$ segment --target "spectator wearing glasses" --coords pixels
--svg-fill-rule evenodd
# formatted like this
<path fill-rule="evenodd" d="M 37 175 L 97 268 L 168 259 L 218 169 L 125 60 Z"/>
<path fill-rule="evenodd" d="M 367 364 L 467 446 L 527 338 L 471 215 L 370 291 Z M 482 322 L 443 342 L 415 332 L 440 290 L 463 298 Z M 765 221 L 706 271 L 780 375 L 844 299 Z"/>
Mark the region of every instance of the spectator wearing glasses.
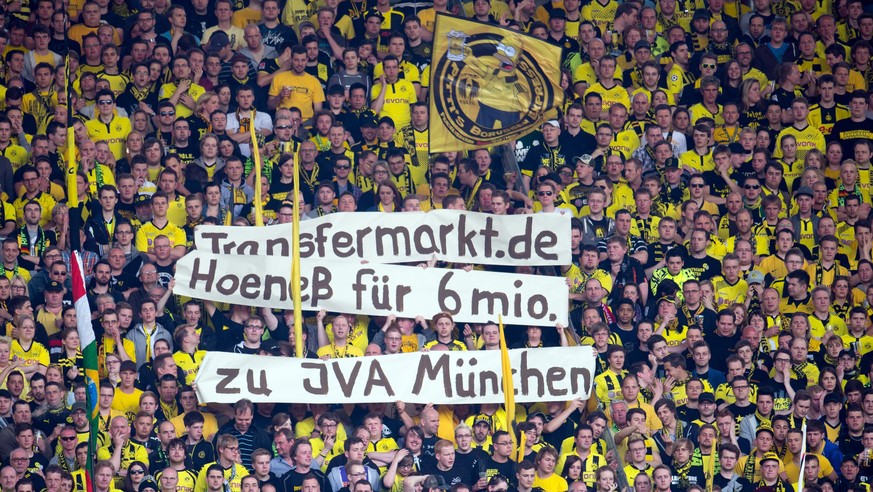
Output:
<path fill-rule="evenodd" d="M 72 471 L 77 469 L 76 456 L 76 447 L 78 443 L 78 436 L 75 427 L 68 425 L 61 429 L 59 436 L 60 450 L 52 458 L 48 465 L 55 465 L 60 466 L 63 470 Z M 72 414 L 79 412 L 86 413 L 85 406 L 82 402 L 73 405 Z"/>

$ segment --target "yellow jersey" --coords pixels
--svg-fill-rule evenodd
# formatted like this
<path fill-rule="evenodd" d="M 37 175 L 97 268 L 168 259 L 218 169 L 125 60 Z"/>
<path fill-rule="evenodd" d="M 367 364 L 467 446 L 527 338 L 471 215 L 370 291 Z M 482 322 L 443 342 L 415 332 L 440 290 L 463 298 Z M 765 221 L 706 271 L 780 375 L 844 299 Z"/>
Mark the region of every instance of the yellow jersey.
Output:
<path fill-rule="evenodd" d="M 378 115 L 379 118 L 386 116 L 391 117 L 395 125 L 398 130 L 410 125 L 411 121 L 411 114 L 410 105 L 418 101 L 414 85 L 411 81 L 403 79 L 399 79 L 394 83 L 388 83 L 385 94 L 384 101 L 382 108 Z M 371 90 L 371 100 L 375 100 L 380 95 L 383 85 L 376 83 Z"/>
<path fill-rule="evenodd" d="M 777 137 L 773 157 L 779 158 L 782 157 L 781 142 L 783 137 L 787 135 L 791 135 L 795 137 L 797 145 L 797 161 L 803 161 L 806 155 L 810 150 L 817 149 L 821 150 L 826 148 L 826 144 L 825 139 L 821 131 L 811 125 L 807 125 L 804 129 L 798 129 L 794 126 L 790 126 L 782 130 Z"/>
<path fill-rule="evenodd" d="M 128 118 L 119 116 L 115 114 L 109 123 L 105 123 L 97 117 L 86 122 L 89 137 L 95 142 L 106 141 L 116 160 L 120 160 L 125 157 L 126 138 L 132 129 L 131 123 Z M 177 110 L 177 116 L 179 116 L 178 109 Z"/>
<path fill-rule="evenodd" d="M 607 88 L 599 82 L 592 85 L 587 89 L 586 93 L 590 93 L 592 92 L 600 94 L 602 99 L 602 111 L 608 111 L 611 106 L 617 103 L 623 104 L 625 108 L 629 110 L 631 106 L 630 98 L 626 89 L 620 84 L 613 81 L 614 84 L 611 88 Z"/>
<path fill-rule="evenodd" d="M 136 234 L 136 241 L 135 246 L 139 251 L 146 252 L 152 248 L 155 238 L 161 235 L 167 236 L 171 244 L 171 249 L 178 245 L 185 246 L 187 242 L 185 231 L 168 221 L 166 225 L 159 228 L 152 221 L 148 221 L 140 227 Z"/>
<path fill-rule="evenodd" d="M 177 84 L 172 82 L 161 85 L 158 96 L 160 100 L 169 99 L 175 92 L 177 88 Z M 188 95 L 196 102 L 202 94 L 206 92 L 204 88 L 196 83 L 192 83 L 187 91 Z M 186 118 L 193 115 L 193 109 L 189 108 L 180 102 L 175 105 L 176 115 L 177 118 Z"/>

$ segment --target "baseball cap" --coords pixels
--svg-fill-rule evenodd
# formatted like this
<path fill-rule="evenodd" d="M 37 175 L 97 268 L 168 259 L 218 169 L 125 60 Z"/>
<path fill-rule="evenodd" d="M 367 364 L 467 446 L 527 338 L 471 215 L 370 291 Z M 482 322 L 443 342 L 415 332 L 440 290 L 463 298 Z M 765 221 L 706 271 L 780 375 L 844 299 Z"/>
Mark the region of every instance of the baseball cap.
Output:
<path fill-rule="evenodd" d="M 641 50 L 639 49 L 644 49 L 651 50 L 651 45 L 648 41 L 644 40 L 640 40 L 635 43 L 634 47 L 634 51 Z"/>
<path fill-rule="evenodd" d="M 591 155 L 589 154 L 584 154 L 579 156 L 575 156 L 573 159 L 574 163 L 577 162 L 581 162 L 586 165 L 593 166 L 592 161 L 593 160 Z"/>
<path fill-rule="evenodd" d="M 715 398 L 712 392 L 705 392 L 700 394 L 698 398 L 698 402 L 709 401 L 707 402 L 715 403 Z"/>
<path fill-rule="evenodd" d="M 561 176 L 554 172 L 550 172 L 542 178 L 541 177 L 540 182 L 547 181 L 545 180 L 551 181 L 558 184 L 561 184 L 562 182 Z"/>
<path fill-rule="evenodd" d="M 218 30 L 211 35 L 208 43 L 210 47 L 214 49 L 219 50 L 230 44 L 230 41 L 228 36 L 224 31 Z"/>
<path fill-rule="evenodd" d="M 767 461 L 775 461 L 781 463 L 781 461 L 776 453 L 771 452 L 767 452 L 761 459 L 760 462 L 762 464 Z"/>
<path fill-rule="evenodd" d="M 664 169 L 668 169 L 674 168 L 679 170 L 680 164 L 678 159 L 674 157 L 669 157 L 671 158 L 666 159 Z"/>
<path fill-rule="evenodd" d="M 552 120 L 548 120 L 543 123 L 543 126 L 548 125 L 550 125 L 556 128 L 560 128 L 560 124 L 558 120 L 556 119 L 550 119 Z"/>
<path fill-rule="evenodd" d="M 63 292 L 64 288 L 62 284 L 56 281 L 52 281 L 47 284 L 45 288 L 45 292 Z"/>
<path fill-rule="evenodd" d="M 823 404 L 824 403 L 826 405 L 830 403 L 842 404 L 840 397 L 837 394 L 833 393 L 829 393 L 825 395 Z"/>
<path fill-rule="evenodd" d="M 387 116 L 384 116 L 378 120 L 378 124 L 381 125 L 384 123 L 396 128 L 395 122 L 394 121 L 391 117 Z"/>
<path fill-rule="evenodd" d="M 850 350 L 842 349 L 838 355 L 838 357 L 848 356 L 854 359 L 855 357 L 855 353 Z"/>
<path fill-rule="evenodd" d="M 121 361 L 119 373 L 127 371 L 137 372 L 137 370 L 136 363 L 130 360 Z"/>
<path fill-rule="evenodd" d="M 742 144 L 738 143 L 735 142 L 728 145 L 729 149 L 732 154 L 746 154 L 746 151 Z"/>
<path fill-rule="evenodd" d="M 374 116 L 370 114 L 365 114 L 360 117 L 358 122 L 360 127 L 369 127 L 374 128 L 378 126 L 378 122 Z"/>
<path fill-rule="evenodd" d="M 794 194 L 795 198 L 799 196 L 804 195 L 811 197 L 815 196 L 814 195 L 813 191 L 810 187 L 806 186 L 801 186 Z"/>
<path fill-rule="evenodd" d="M 78 411 L 87 412 L 87 408 L 85 403 L 81 402 L 77 402 L 73 404 L 71 408 L 71 412 L 74 413 Z"/>
<path fill-rule="evenodd" d="M 697 9 L 694 13 L 692 20 L 702 19 L 706 19 L 707 20 L 711 19 L 711 15 L 709 11 L 705 9 Z"/>
<path fill-rule="evenodd" d="M 487 424 L 490 428 L 491 424 L 491 418 L 488 416 L 483 414 L 479 414 L 474 417 L 474 426 L 483 423 Z"/>
<path fill-rule="evenodd" d="M 756 283 L 763 284 L 765 281 L 765 277 L 763 273 L 756 270 L 752 270 L 748 272 L 746 280 L 747 280 L 747 283 L 752 284 Z"/>
<path fill-rule="evenodd" d="M 553 19 L 566 19 L 566 13 L 564 9 L 558 8 L 556 8 L 551 10 L 550 16 L 550 20 Z"/>
<path fill-rule="evenodd" d="M 147 205 L 151 203 L 151 196 L 147 194 L 138 194 L 135 198 L 135 205 Z"/>
<path fill-rule="evenodd" d="M 375 9 L 370 9 L 372 10 L 367 11 L 364 17 L 365 20 L 370 18 L 373 17 L 377 17 L 380 19 L 384 20 L 384 15 L 379 10 Z"/>
<path fill-rule="evenodd" d="M 757 435 L 762 432 L 767 432 L 771 434 L 771 435 L 775 435 L 771 427 L 765 425 L 765 426 L 758 427 L 755 434 Z"/>

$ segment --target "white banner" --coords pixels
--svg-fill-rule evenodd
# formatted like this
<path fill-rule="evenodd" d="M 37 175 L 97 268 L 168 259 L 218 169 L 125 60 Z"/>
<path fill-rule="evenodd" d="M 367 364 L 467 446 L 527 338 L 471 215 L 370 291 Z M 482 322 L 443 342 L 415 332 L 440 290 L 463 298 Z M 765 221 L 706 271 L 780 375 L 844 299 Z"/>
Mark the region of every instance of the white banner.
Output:
<path fill-rule="evenodd" d="M 301 259 L 315 258 L 327 260 L 366 260 L 372 263 L 400 263 L 429 260 L 435 255 L 441 261 L 505 266 L 534 265 L 565 265 L 571 262 L 570 217 L 558 214 L 498 216 L 482 213 L 447 210 L 436 210 L 429 212 L 387 214 L 370 212 L 330 214 L 320 218 L 301 222 Z M 291 223 L 266 227 L 248 228 L 221 226 L 198 226 L 195 231 L 195 243 L 199 251 L 213 254 L 277 256 L 291 256 L 293 229 Z"/>
<path fill-rule="evenodd" d="M 383 316 L 394 314 L 400 317 L 432 316 L 440 312 L 450 312 L 457 322 L 477 322 L 496 321 L 499 313 L 506 324 L 553 326 L 558 322 L 567 325 L 568 301 L 567 287 L 563 277 L 556 277 L 431 268 L 357 263 L 348 261 L 304 260 L 301 264 L 302 309 Z M 213 255 L 194 250 L 177 262 L 175 275 L 176 283 L 174 293 L 200 299 L 261 307 L 293 309 L 290 281 L 291 259 L 282 257 Z"/>
<path fill-rule="evenodd" d="M 400 401 L 412 403 L 459 404 L 504 403 L 500 351 L 488 351 L 447 352 L 443 351 L 327 360 L 283 358 L 212 352 L 207 354 L 198 372 L 196 383 L 200 402 L 234 403 L 243 398 L 257 402 L 294 403 L 374 403 Z M 515 393 L 515 401 L 519 403 L 580 399 L 587 399 L 592 391 L 596 356 L 591 346 L 509 350 Z"/>

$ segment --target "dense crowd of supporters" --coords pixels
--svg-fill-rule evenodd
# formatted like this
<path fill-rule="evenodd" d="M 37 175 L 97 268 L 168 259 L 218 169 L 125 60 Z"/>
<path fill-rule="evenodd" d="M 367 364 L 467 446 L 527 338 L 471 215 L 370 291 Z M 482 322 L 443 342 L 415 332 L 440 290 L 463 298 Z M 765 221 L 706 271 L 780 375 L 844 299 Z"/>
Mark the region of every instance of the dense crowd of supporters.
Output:
<path fill-rule="evenodd" d="M 579 492 L 716 490 L 738 492 L 869 491 L 873 475 L 873 240 L 871 206 L 873 9 L 863 0 L 618 0 L 393 2 L 381 0 L 27 0 L 3 2 L 0 12 L 0 316 L 0 492 L 243 492 Z M 598 354 L 592 398 L 519 405 L 512 423 L 501 405 L 258 403 L 242 400 L 231 406 L 199 402 L 192 386 L 206 352 L 293 357 L 293 313 L 200 301 L 173 294 L 175 262 L 193 248 L 194 229 L 201 223 L 253 227 L 260 208 L 268 225 L 293 221 L 296 179 L 302 220 L 343 212 L 401 213 L 446 208 L 493 214 L 559 213 L 572 216 L 573 263 L 560 268 L 501 268 L 439 263 L 424 266 L 566 276 L 567 295 L 572 317 L 567 327 L 506 327 L 510 348 L 592 345 Z M 503 148 L 430 153 L 428 92 L 441 89 L 430 69 L 437 12 L 527 33 L 561 47 L 564 102 L 537 130 Z M 498 326 L 457 323 L 447 313 L 422 313 L 417 319 L 320 312 L 305 313 L 305 358 L 369 357 L 419 351 L 499 350 Z M 84 369 L 70 280 L 71 249 L 81 245 L 99 356 L 98 449 L 89 451 Z M 69 126 L 75 134 L 75 164 L 66 155 Z M 64 183 L 68 169 L 76 175 L 75 200 Z M 264 202 L 253 203 L 259 185 Z"/>

